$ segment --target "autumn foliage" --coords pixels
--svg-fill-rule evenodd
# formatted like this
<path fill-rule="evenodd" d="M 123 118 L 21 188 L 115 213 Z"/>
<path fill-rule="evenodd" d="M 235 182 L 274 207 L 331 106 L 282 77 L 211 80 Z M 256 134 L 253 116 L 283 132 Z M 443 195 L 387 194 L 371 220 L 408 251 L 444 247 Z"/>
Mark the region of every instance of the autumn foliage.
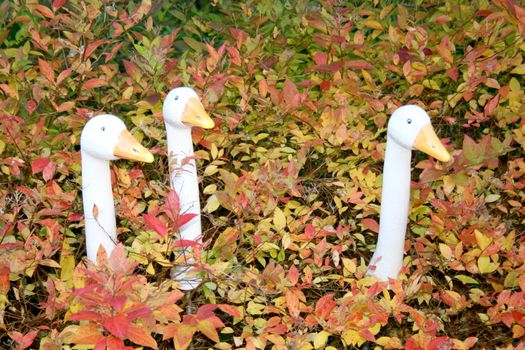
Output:
<path fill-rule="evenodd" d="M 34 1 L 3 1 L 0 7 L 0 343 L 2 348 L 47 350 L 76 348 L 115 349 L 295 349 L 523 349 L 525 338 L 525 94 L 525 6 L 514 0 L 369 2 L 256 0 L 245 2 L 216 0 L 211 2 L 74 0 Z M 387 118 L 397 106 L 411 102 L 424 107 L 454 160 L 445 165 L 414 152 L 411 202 L 404 268 L 391 288 L 364 275 L 377 238 Z M 90 117 L 103 113 L 119 115 L 137 138 L 156 155 L 153 164 L 113 161 L 114 191 L 120 245 L 111 256 L 101 255 L 98 267 L 86 261 L 82 211 L 79 142 L 82 127 Z M 171 88 L 182 85 L 195 87 L 216 124 L 214 130 L 194 130 L 203 212 L 204 246 L 177 240 L 177 228 L 192 217 L 179 211 L 177 194 L 169 190 L 165 131 L 162 119 L 162 99 Z M 201 286 L 185 296 L 170 278 L 170 270 L 182 261 L 190 244 L 204 280 Z"/>

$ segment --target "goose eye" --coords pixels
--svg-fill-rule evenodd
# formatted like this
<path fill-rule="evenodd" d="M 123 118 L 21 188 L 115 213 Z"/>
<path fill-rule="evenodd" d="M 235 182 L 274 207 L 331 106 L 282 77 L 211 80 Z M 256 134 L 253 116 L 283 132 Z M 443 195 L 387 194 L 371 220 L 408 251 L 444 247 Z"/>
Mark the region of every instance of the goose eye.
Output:
<path fill-rule="evenodd" d="M 407 123 L 410 124 L 412 123 L 412 121 L 409 117 L 409 119 L 407 119 Z"/>
<path fill-rule="evenodd" d="M 174 98 L 175 102 L 176 101 L 180 98 L 179 97 L 177 94 Z"/>
<path fill-rule="evenodd" d="M 105 131 L 105 127 L 103 125 L 101 128 L 102 131 Z"/>

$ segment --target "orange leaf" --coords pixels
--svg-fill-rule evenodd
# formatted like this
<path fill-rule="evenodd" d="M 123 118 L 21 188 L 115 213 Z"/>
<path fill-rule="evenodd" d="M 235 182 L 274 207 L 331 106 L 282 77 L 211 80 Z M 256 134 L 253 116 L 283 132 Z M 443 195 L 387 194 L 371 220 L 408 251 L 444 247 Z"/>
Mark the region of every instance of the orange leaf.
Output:
<path fill-rule="evenodd" d="M 378 233 L 379 231 L 379 226 L 376 220 L 375 219 L 367 218 L 365 219 L 363 219 L 362 223 L 364 227 L 372 231 L 373 232 Z"/>
<path fill-rule="evenodd" d="M 174 344 L 176 350 L 184 350 L 188 348 L 190 344 L 194 334 L 196 330 L 195 327 L 189 325 L 183 324 L 172 324 L 164 328 L 164 335 L 163 339 L 173 338 Z"/>
<path fill-rule="evenodd" d="M 55 74 L 53 69 L 51 65 L 46 61 L 43 60 L 39 58 L 38 61 L 40 71 L 42 74 L 48 81 L 53 82 L 54 82 L 54 78 Z"/>
<path fill-rule="evenodd" d="M 300 305 L 299 300 L 295 293 L 291 290 L 287 290 L 285 295 L 286 303 L 287 306 L 291 316 L 295 318 L 299 317 L 300 311 Z"/>
<path fill-rule="evenodd" d="M 299 276 L 299 272 L 295 265 L 292 265 L 286 277 L 287 280 L 293 285 L 294 285 L 298 282 Z"/>
<path fill-rule="evenodd" d="M 154 338 L 147 332 L 145 328 L 142 327 L 135 324 L 130 324 L 128 328 L 127 336 L 129 340 L 139 345 L 140 345 L 152 348 L 157 349 L 157 344 Z"/>
<path fill-rule="evenodd" d="M 10 281 L 9 277 L 10 269 L 8 265 L 0 267 L 0 294 L 7 294 L 10 288 Z"/>
<path fill-rule="evenodd" d="M 220 310 L 234 317 L 242 317 L 242 316 L 239 310 L 233 306 L 226 304 L 219 304 L 217 305 Z"/>
<path fill-rule="evenodd" d="M 70 76 L 72 72 L 72 70 L 73 69 L 69 68 L 63 71 L 58 75 L 56 83 L 58 85 L 63 82 L 63 80 Z"/>
<path fill-rule="evenodd" d="M 82 88 L 87 89 L 91 89 L 96 88 L 107 85 L 107 82 L 101 79 L 97 78 L 93 78 L 86 81 L 82 86 Z"/>
<path fill-rule="evenodd" d="M 206 319 L 202 320 L 201 319 L 197 325 L 197 329 L 207 337 L 212 340 L 216 342 L 220 341 L 218 334 L 214 325 L 210 320 Z"/>
<path fill-rule="evenodd" d="M 35 6 L 35 7 L 40 14 L 51 19 L 52 19 L 55 17 L 53 12 L 52 11 L 52 10 L 45 6 L 40 4 L 39 4 Z"/>
<path fill-rule="evenodd" d="M 10 86 L 6 84 L 0 84 L 0 89 L 4 91 L 4 93 L 5 93 L 11 97 L 18 100 L 19 98 L 18 91 L 14 89 Z"/>
<path fill-rule="evenodd" d="M 65 112 L 70 110 L 74 108 L 75 106 L 75 102 L 73 101 L 68 101 L 63 103 L 59 106 L 55 107 L 56 111 L 59 112 Z"/>
<path fill-rule="evenodd" d="M 73 336 L 71 340 L 74 343 L 78 345 L 93 345 L 97 343 L 100 339 L 104 337 L 101 333 L 98 325 L 92 323 L 88 323 L 80 326 L 77 330 Z"/>
<path fill-rule="evenodd" d="M 327 319 L 330 315 L 331 311 L 335 308 L 336 304 L 336 303 L 333 299 L 334 294 L 329 294 L 322 296 L 317 302 L 315 308 L 315 314 L 319 317 L 323 319 Z"/>

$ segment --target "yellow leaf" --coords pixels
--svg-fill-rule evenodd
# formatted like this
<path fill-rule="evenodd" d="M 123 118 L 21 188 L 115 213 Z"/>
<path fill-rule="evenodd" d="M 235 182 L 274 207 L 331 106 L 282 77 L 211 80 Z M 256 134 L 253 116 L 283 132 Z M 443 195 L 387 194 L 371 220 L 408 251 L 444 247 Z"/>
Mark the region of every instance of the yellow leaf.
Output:
<path fill-rule="evenodd" d="M 205 206 L 203 210 L 205 211 L 203 212 L 211 213 L 218 209 L 220 205 L 220 203 L 216 195 L 214 194 L 208 198 Z"/>
<path fill-rule="evenodd" d="M 258 315 L 262 314 L 265 307 L 264 305 L 256 303 L 252 301 L 249 301 L 246 310 L 248 314 L 254 315 Z"/>
<path fill-rule="evenodd" d="M 286 226 L 286 217 L 282 210 L 277 207 L 276 207 L 274 211 L 273 219 L 273 223 L 278 231 L 283 230 Z"/>
<path fill-rule="evenodd" d="M 324 330 L 320 332 L 316 334 L 315 334 L 313 343 L 315 348 L 315 349 L 324 348 L 330 335 L 330 333 Z"/>
<path fill-rule="evenodd" d="M 72 254 L 65 254 L 66 250 L 63 249 L 60 258 L 60 268 L 61 266 L 60 275 L 60 279 L 65 282 L 68 287 L 73 287 L 73 274 L 75 267 L 75 256 Z M 65 240 L 63 246 L 67 245 Z"/>
<path fill-rule="evenodd" d="M 219 151 L 218 150 L 217 145 L 216 147 L 215 143 L 212 143 L 211 146 L 211 153 L 212 159 L 217 159 Z"/>
<path fill-rule="evenodd" d="M 217 186 L 215 184 L 211 184 L 207 186 L 206 186 L 203 191 L 204 194 L 209 194 L 207 195 L 214 194 L 217 190 Z"/>
<path fill-rule="evenodd" d="M 515 67 L 511 72 L 511 74 L 515 74 L 524 75 L 525 73 L 525 64 L 521 64 L 521 65 Z"/>
<path fill-rule="evenodd" d="M 131 98 L 133 91 L 133 87 L 129 86 L 131 87 L 126 88 L 123 93 L 122 96 L 123 99 L 127 99 L 126 100 Z"/>
<path fill-rule="evenodd" d="M 381 30 L 383 29 L 381 24 L 377 21 L 369 19 L 368 19 L 364 21 L 364 25 L 369 28 L 377 30 Z"/>
<path fill-rule="evenodd" d="M 453 255 L 452 249 L 447 245 L 443 243 L 439 243 L 439 249 L 441 253 L 445 259 L 450 260 L 452 259 Z"/>
<path fill-rule="evenodd" d="M 402 349 L 404 348 L 399 338 L 395 337 L 388 337 L 384 336 L 377 339 L 377 344 L 386 348 L 393 349 Z"/>
<path fill-rule="evenodd" d="M 348 275 L 348 271 L 350 274 L 354 274 L 357 270 L 357 266 L 355 260 L 354 260 L 347 258 L 342 258 L 343 268 L 344 266 L 343 273 L 345 276 Z"/>
<path fill-rule="evenodd" d="M 496 201 L 500 199 L 501 196 L 498 194 L 490 194 L 485 197 L 485 202 L 487 203 L 491 203 Z"/>
<path fill-rule="evenodd" d="M 479 271 L 481 274 L 494 272 L 498 267 L 500 263 L 495 263 L 491 262 L 490 257 L 486 256 L 482 256 L 478 258 L 478 267 Z"/>
<path fill-rule="evenodd" d="M 210 176 L 214 174 L 218 171 L 218 169 L 217 165 L 210 164 L 205 168 L 204 173 L 205 176 Z"/>
<path fill-rule="evenodd" d="M 479 247 L 483 250 L 484 250 L 489 246 L 492 241 L 492 238 L 487 236 L 483 234 L 477 230 L 474 231 L 474 232 L 477 243 Z"/>
<path fill-rule="evenodd" d="M 509 86 L 511 90 L 516 92 L 521 90 L 521 87 L 519 82 L 515 77 L 511 78 L 509 82 Z"/>
<path fill-rule="evenodd" d="M 341 336 L 345 345 L 360 346 L 365 342 L 365 338 L 361 337 L 358 331 L 354 329 L 348 329 L 343 332 Z"/>

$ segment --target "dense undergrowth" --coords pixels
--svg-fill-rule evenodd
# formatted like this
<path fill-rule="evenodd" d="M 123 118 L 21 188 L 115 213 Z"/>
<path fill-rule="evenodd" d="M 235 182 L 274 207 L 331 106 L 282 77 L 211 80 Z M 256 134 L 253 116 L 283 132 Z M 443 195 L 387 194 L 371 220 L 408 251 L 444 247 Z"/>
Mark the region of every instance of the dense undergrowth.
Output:
<path fill-rule="evenodd" d="M 0 8 L 0 348 L 41 349 L 97 348 L 224 349 L 466 349 L 522 348 L 525 331 L 525 224 L 524 220 L 525 74 L 525 8 L 516 1 L 380 1 L 367 2 L 323 1 L 222 1 L 203 2 L 151 1 L 60 0 L 38 1 L 3 1 Z M 169 279 L 170 268 L 182 259 L 174 248 L 177 232 L 170 230 L 168 239 L 160 237 L 143 219 L 143 213 L 157 213 L 159 220 L 170 225 L 169 216 L 160 209 L 168 197 L 166 142 L 161 110 L 162 99 L 170 89 L 181 84 L 196 88 L 217 125 L 212 131 L 194 130 L 201 181 L 205 246 L 196 252 L 206 281 L 186 298 Z M 364 274 L 376 243 L 387 118 L 398 105 L 414 102 L 425 108 L 455 160 L 443 165 L 416 151 L 413 161 L 413 186 L 404 270 L 390 291 Z M 81 196 L 79 135 L 89 117 L 104 112 L 121 116 L 134 135 L 157 155 L 154 164 L 144 165 L 122 161 L 112 162 L 120 246 L 99 268 L 86 263 Z"/>

